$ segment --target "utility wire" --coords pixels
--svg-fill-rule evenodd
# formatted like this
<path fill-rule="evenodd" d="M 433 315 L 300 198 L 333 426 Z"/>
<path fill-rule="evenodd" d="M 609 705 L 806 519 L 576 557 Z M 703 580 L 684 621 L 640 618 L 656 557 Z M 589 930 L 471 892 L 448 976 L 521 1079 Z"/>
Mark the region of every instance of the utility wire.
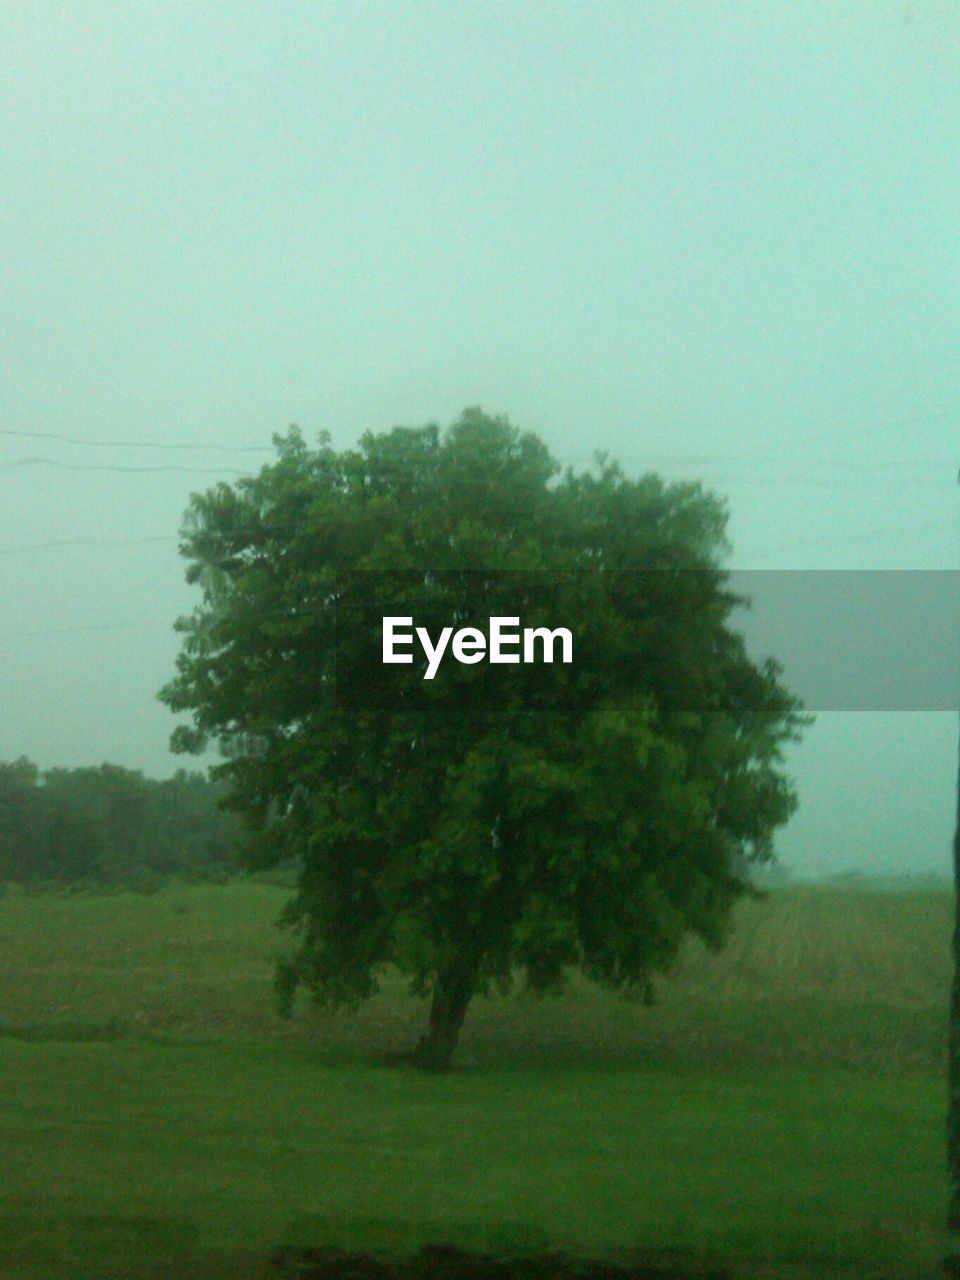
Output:
<path fill-rule="evenodd" d="M 95 624 L 84 624 L 64 627 L 29 629 L 0 633 L 0 643 L 25 639 L 48 638 L 89 633 L 101 633 L 137 629 L 177 631 L 176 622 L 203 617 L 202 607 L 198 605 L 190 612 L 181 614 L 172 622 L 169 616 L 161 620 L 145 619 L 113 623 Z M 333 606 L 330 602 L 309 601 L 298 605 L 257 613 L 257 622 L 296 618 L 307 621 L 312 617 L 324 617 Z M 846 570 L 829 569 L 825 570 L 809 569 L 802 572 L 847 572 L 851 573 L 880 572 L 902 573 L 911 572 L 953 573 L 953 570 Z M 752 570 L 726 570 L 735 581 L 737 574 L 746 572 L 775 574 L 792 571 L 782 568 Z M 846 540 L 838 539 L 837 545 Z"/>
<path fill-rule="evenodd" d="M 638 455 L 622 455 L 618 460 L 622 462 L 641 463 L 646 466 L 759 466 L 809 464 L 812 460 L 808 458 L 796 459 L 762 455 L 745 455 L 735 462 L 731 459 L 715 458 L 683 459 L 663 456 L 658 458 L 642 457 Z M 943 459 L 902 459 L 896 458 L 873 462 L 841 459 L 816 458 L 817 465 L 858 472 L 879 472 L 891 470 L 930 469 L 942 474 L 944 467 Z M 566 462 L 584 464 L 595 460 L 584 455 L 566 458 Z"/>
<path fill-rule="evenodd" d="M 828 440 L 852 439 L 944 419 L 960 414 L 960 406 L 933 413 L 841 431 L 820 432 L 788 441 L 771 453 L 739 453 L 666 458 L 647 455 L 624 460 L 650 465 L 719 465 L 782 461 L 782 449 Z M 272 452 L 271 446 L 242 446 L 187 444 L 125 440 L 97 441 L 44 432 L 27 432 L 0 428 L 0 436 L 45 439 L 87 447 L 179 449 L 199 451 L 206 449 L 222 452 Z M 174 465 L 130 466 L 103 464 L 72 464 L 49 458 L 38 457 L 17 460 L 0 466 L 1 471 L 40 465 L 75 471 L 107 471 L 120 473 L 173 472 L 222 476 L 228 474 L 244 476 L 252 473 L 231 469 L 206 469 Z M 821 546 L 835 546 L 945 528 L 945 522 L 930 523 L 885 529 L 839 538 L 828 535 L 775 548 L 778 553 Z M 0 549 L 0 555 L 6 556 L 65 547 L 126 547 L 180 541 L 172 535 L 131 539 L 69 539 Z M 151 622 L 132 622 L 14 632 L 0 635 L 5 640 L 172 625 L 167 620 L 163 624 Z M 847 481 L 832 481 L 820 475 L 797 476 L 746 477 L 728 482 L 734 485 L 808 484 L 832 488 L 854 487 Z M 891 461 L 877 464 L 823 461 L 828 464 L 865 472 L 895 467 L 917 466 L 926 467 L 940 466 L 932 460 Z M 297 525 L 266 526 L 261 532 L 280 531 Z M 595 460 L 568 458 L 567 463 Z M 914 479 L 911 483 L 939 483 Z"/>
<path fill-rule="evenodd" d="M 145 448 L 169 450 L 210 451 L 233 453 L 264 452 L 273 452 L 273 445 L 229 445 L 217 443 L 204 444 L 198 443 L 179 443 L 164 441 L 114 440 L 105 441 L 74 437 L 50 432 L 29 431 L 10 429 L 0 429 L 0 436 L 52 440 L 78 446 L 104 448 Z"/>
<path fill-rule="evenodd" d="M 49 466 L 57 469 L 86 472 L 101 471 L 121 473 L 143 473 L 176 472 L 190 474 L 251 476 L 251 472 L 227 468 L 197 468 L 173 464 L 143 465 L 95 464 L 76 464 L 45 457 L 29 457 L 0 464 L 0 471 L 7 471 L 39 465 Z"/>
<path fill-rule="evenodd" d="M 854 543 L 883 540 L 890 537 L 950 529 L 955 527 L 955 520 L 939 521 L 885 528 L 839 537 L 827 535 L 776 546 L 772 550 L 779 553 L 810 548 L 839 546 Z"/>
<path fill-rule="evenodd" d="M 81 625 L 58 628 L 46 628 L 4 633 L 0 633 L 0 641 L 68 635 L 84 633 L 105 632 L 133 629 L 150 629 L 163 627 L 173 631 L 173 625 L 168 619 L 164 623 L 151 621 L 140 621 L 100 624 Z"/>
<path fill-rule="evenodd" d="M 829 534 L 775 546 L 772 550 L 783 552 L 810 548 L 839 546 L 925 532 L 932 532 L 952 528 L 956 522 L 948 519 L 907 525 L 888 527 L 839 536 Z M 184 535 L 158 535 L 145 537 L 108 539 L 65 539 L 6 547 L 0 547 L 0 557 L 67 548 L 119 549 L 149 545 L 181 543 L 186 540 Z M 293 522 L 264 525 L 254 530 L 258 535 L 301 530 L 303 524 Z"/>
<path fill-rule="evenodd" d="M 782 459 L 784 451 L 819 443 L 861 438 L 889 431 L 895 431 L 960 416 L 960 403 L 943 410 L 851 428 L 827 429 L 797 437 L 783 439 L 767 450 L 737 451 L 725 454 L 679 455 L 646 455 L 645 462 L 649 465 L 678 465 L 691 466 L 737 464 Z M 594 460 L 582 457 L 570 460 L 581 462 Z"/>
<path fill-rule="evenodd" d="M 631 462 L 641 462 L 645 465 L 680 465 L 689 466 L 737 464 L 782 460 L 784 451 L 819 443 L 862 438 L 882 433 L 960 417 L 960 403 L 944 409 L 881 422 L 840 429 L 830 428 L 792 438 L 783 439 L 765 450 L 735 451 L 728 453 L 691 455 L 645 454 L 625 455 Z M 83 447 L 104 448 L 140 448 L 237 453 L 273 453 L 273 445 L 230 445 L 219 443 L 184 443 L 127 439 L 111 440 L 96 440 L 47 432 L 0 428 L 0 437 L 46 439 Z M 570 458 L 570 462 L 594 462 L 592 455 Z M 941 466 L 937 460 L 923 460 L 920 465 Z M 863 462 L 849 463 L 835 462 L 830 465 L 863 466 Z M 877 466 L 898 465 L 882 463 Z"/>
<path fill-rule="evenodd" d="M 0 547 L 0 556 L 8 556 L 47 550 L 74 547 L 103 548 L 116 548 L 131 547 L 152 544 L 178 542 L 178 538 L 168 535 L 128 539 L 67 539 L 31 544 L 27 544 L 6 548 Z"/>
<path fill-rule="evenodd" d="M 253 472 L 230 468 L 199 468 L 174 464 L 137 465 L 69 463 L 46 457 L 29 457 L 0 464 L 0 473 L 42 465 L 56 469 L 80 472 L 108 472 L 125 474 L 174 472 L 183 474 L 252 477 Z M 821 474 L 805 475 L 796 474 L 785 476 L 747 476 L 723 482 L 738 486 L 802 484 L 831 488 L 847 487 L 848 481 L 824 478 Z M 911 466 L 919 466 L 942 469 L 933 459 L 918 462 L 893 460 L 883 464 L 825 463 L 866 472 L 896 467 L 902 470 Z M 897 483 L 940 485 L 940 479 L 918 477 L 906 477 L 899 475 Z M 644 465 L 655 465 L 647 458 L 638 457 L 626 461 L 640 462 Z M 568 462 L 584 462 L 588 459 L 568 459 Z"/>

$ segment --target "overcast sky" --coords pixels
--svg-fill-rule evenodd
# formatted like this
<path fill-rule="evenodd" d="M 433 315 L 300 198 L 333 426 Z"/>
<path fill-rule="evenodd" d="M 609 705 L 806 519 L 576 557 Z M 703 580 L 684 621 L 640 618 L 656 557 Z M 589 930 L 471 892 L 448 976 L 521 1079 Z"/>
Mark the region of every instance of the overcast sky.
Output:
<path fill-rule="evenodd" d="M 953 0 L 591 3 L 148 4 L 28 3 L 0 8 L 0 600 L 0 760 L 27 754 L 44 767 L 115 762 L 163 777 L 186 762 L 166 750 L 172 719 L 154 695 L 171 674 L 178 643 L 171 622 L 195 602 L 177 555 L 177 529 L 190 492 L 267 460 L 271 435 L 293 421 L 346 447 L 364 430 L 451 420 L 476 403 L 542 435 L 562 462 L 585 462 L 602 447 L 635 472 L 701 479 L 728 499 L 735 568 L 955 569 L 960 559 L 960 7 Z M 802 807 L 778 847 L 794 872 L 948 870 L 956 769 L 956 713 L 824 713 L 790 761 Z M 111 443 L 100 447 L 43 438 L 42 432 Z"/>

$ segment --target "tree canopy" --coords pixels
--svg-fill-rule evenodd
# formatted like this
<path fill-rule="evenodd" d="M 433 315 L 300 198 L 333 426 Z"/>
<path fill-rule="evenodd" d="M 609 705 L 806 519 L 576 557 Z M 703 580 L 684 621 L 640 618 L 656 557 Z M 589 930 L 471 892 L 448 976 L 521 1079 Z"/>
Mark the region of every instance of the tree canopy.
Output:
<path fill-rule="evenodd" d="M 797 737 L 806 720 L 773 661 L 753 664 L 729 619 L 737 600 L 727 587 L 724 505 L 696 483 L 667 483 L 652 473 L 634 480 L 602 457 L 588 472 L 562 471 L 540 438 L 471 409 L 444 433 L 435 426 L 365 435 L 357 448 L 336 452 L 326 436 L 311 450 L 295 428 L 276 438 L 277 458 L 256 475 L 194 495 L 184 521 L 182 550 L 202 601 L 178 626 L 185 636 L 175 676 L 159 694 L 173 711 L 191 714 L 172 734 L 175 750 L 198 751 L 217 738 L 226 758 L 213 769 L 249 830 L 248 860 L 257 867 L 296 857 L 300 882 L 283 918 L 298 940 L 277 978 L 286 1007 L 301 984 L 325 1008 L 354 1004 L 371 995 L 385 966 L 395 965 L 431 1003 L 430 1022 L 417 1054 L 425 1065 L 447 1066 L 472 995 L 522 979 L 538 993 L 558 989 L 571 967 L 615 988 L 650 996 L 652 978 L 669 967 L 687 933 L 721 944 L 735 900 L 750 889 L 750 865 L 771 858 L 773 831 L 787 820 L 797 800 L 781 769 L 783 743 Z M 493 616 L 572 632 L 572 662 L 502 664 L 446 660 L 430 681 L 416 647 L 410 666 L 383 665 L 380 628 L 384 616 L 404 616 L 435 634 L 442 626 L 486 628 Z"/>

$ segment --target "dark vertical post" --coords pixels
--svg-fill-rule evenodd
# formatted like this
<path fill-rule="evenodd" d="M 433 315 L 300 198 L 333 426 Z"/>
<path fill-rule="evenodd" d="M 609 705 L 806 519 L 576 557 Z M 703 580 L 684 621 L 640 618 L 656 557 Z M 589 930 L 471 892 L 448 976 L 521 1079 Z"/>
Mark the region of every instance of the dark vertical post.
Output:
<path fill-rule="evenodd" d="M 948 1085 L 947 1148 L 948 1170 L 950 1186 L 947 1225 L 950 1230 L 960 1233 L 960 746 L 958 746 L 957 811 L 953 847 L 954 891 L 954 928 L 952 940 L 953 975 L 950 998 L 948 1052 Z M 960 471 L 956 479 L 960 482 Z"/>
<path fill-rule="evenodd" d="M 954 1231 L 960 1231 L 960 748 L 958 748 L 957 815 L 953 846 L 955 913 L 952 943 L 953 975 L 950 1000 L 948 1065 L 949 1097 L 947 1127 L 947 1146 L 950 1193 L 947 1221 L 948 1227 Z"/>

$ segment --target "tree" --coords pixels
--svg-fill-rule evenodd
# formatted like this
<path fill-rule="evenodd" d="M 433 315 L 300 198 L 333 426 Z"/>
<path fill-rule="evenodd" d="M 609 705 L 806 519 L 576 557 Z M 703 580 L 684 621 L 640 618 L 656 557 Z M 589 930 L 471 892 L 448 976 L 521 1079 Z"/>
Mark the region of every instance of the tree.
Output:
<path fill-rule="evenodd" d="M 145 885 L 168 873 L 223 877 L 233 868 L 237 821 L 219 805 L 219 789 L 202 774 L 179 771 L 174 778 L 163 781 L 146 780 L 141 773 L 106 763 L 96 767 L 48 769 L 42 776 L 34 763 L 23 756 L 12 763 L 0 763 L 0 881 L 31 883 L 49 881 Z"/>
<path fill-rule="evenodd" d="M 42 821 L 41 807 L 38 801 L 38 787 L 39 771 L 36 765 L 26 757 L 22 756 L 10 763 L 0 761 L 0 883 L 15 879 L 24 862 L 32 857 L 35 864 L 37 846 L 41 843 Z"/>
<path fill-rule="evenodd" d="M 750 891 L 749 866 L 771 858 L 773 832 L 795 808 L 795 796 L 779 769 L 782 748 L 806 723 L 796 699 L 780 685 L 776 663 L 752 664 L 728 621 L 737 598 L 725 588 L 725 507 L 696 484 L 667 484 L 652 474 L 633 480 L 600 457 L 596 473 L 561 472 L 540 439 L 472 409 L 444 434 L 433 426 L 365 435 L 358 448 L 337 453 L 326 436 L 310 451 L 295 428 L 275 441 L 279 455 L 257 475 L 192 496 L 181 545 L 203 601 L 178 625 L 185 637 L 175 677 L 159 694 L 173 711 L 192 714 L 172 735 L 174 750 L 198 751 L 217 737 L 227 758 L 213 769 L 247 826 L 251 866 L 298 858 L 299 888 L 283 915 L 300 944 L 277 973 L 281 1002 L 287 1009 L 301 984 L 322 1007 L 356 1004 L 372 994 L 385 965 L 407 974 L 414 992 L 431 995 L 429 1026 L 415 1056 L 423 1065 L 447 1067 L 472 996 L 522 977 L 538 993 L 557 989 L 572 966 L 603 984 L 649 997 L 653 977 L 669 966 L 688 932 L 720 945 L 736 898 Z M 575 639 L 574 661 L 502 665 L 444 660 L 433 680 L 424 680 L 424 661 L 389 667 L 380 660 L 384 616 L 409 616 L 435 639 L 443 626 L 486 628 L 491 617 L 519 617 L 525 626 L 567 627 Z"/>

